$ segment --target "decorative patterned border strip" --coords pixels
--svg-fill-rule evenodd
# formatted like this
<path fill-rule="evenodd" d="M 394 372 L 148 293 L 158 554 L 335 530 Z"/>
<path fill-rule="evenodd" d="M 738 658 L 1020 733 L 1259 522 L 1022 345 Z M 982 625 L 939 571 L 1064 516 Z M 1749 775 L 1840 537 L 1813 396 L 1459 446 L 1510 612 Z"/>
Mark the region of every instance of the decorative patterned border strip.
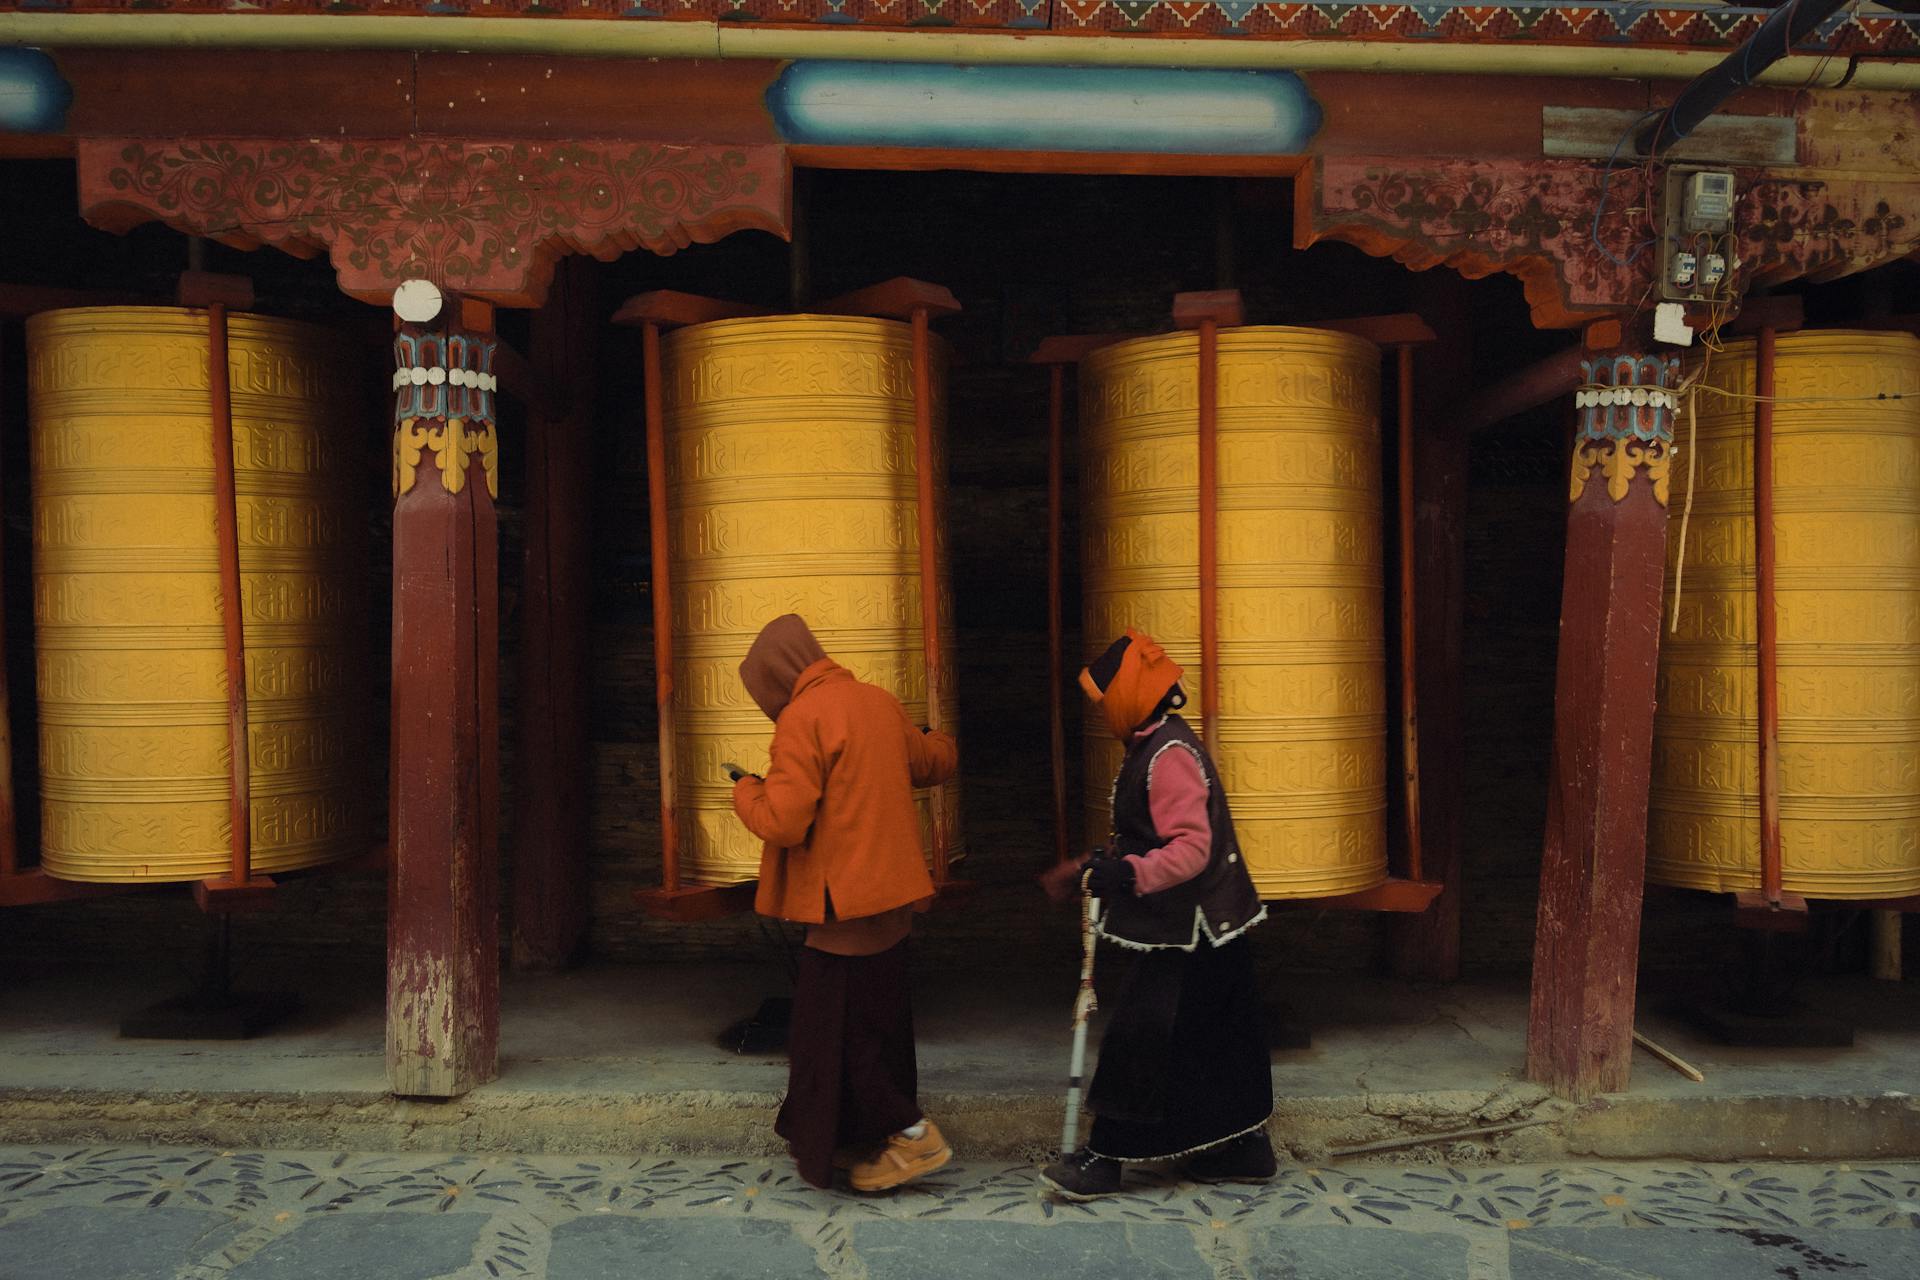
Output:
<path fill-rule="evenodd" d="M 1653 7 L 1634 3 L 1567 4 L 1557 0 L 1508 0 L 1504 3 L 1479 5 L 1443 0 L 1409 4 L 1311 3 L 1262 3 L 1255 0 L 1058 0 L 1054 25 L 1058 29 L 1233 35 L 1279 39 L 1330 38 L 1391 41 L 1432 40 L 1454 43 L 1596 44 L 1719 49 L 1737 46 L 1761 26 L 1771 9 L 1703 4 Z M 1888 12 L 1835 17 L 1800 46 L 1800 51 L 1830 54 L 1920 52 L 1920 18 Z"/>
<path fill-rule="evenodd" d="M 448 16 L 578 20 L 700 20 L 772 25 L 839 25 L 894 28 L 927 27 L 1197 35 L 1267 39 L 1332 39 L 1581 46 L 1590 45 L 1731 49 L 1755 32 L 1771 10 L 1761 7 L 1671 4 L 1657 7 L 1617 0 L 1582 5 L 1553 0 L 1515 0 L 1483 5 L 1437 0 L 1420 3 L 1297 3 L 1254 0 L 576 0 L 259 0 L 247 13 Z M 1837 15 L 1801 45 L 1801 51 L 1840 56 L 1860 54 L 1920 57 L 1920 16 L 1882 11 Z M 233 0 L 0 0 L 0 10 L 77 14 L 238 13 Z"/>

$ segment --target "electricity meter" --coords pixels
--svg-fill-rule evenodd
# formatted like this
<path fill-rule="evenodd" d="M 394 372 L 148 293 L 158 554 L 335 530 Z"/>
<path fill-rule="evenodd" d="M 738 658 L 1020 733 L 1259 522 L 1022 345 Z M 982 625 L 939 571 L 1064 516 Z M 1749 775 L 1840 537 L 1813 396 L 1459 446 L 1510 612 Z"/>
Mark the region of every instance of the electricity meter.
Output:
<path fill-rule="evenodd" d="M 1722 171 L 1699 171 L 1689 175 L 1686 183 L 1683 210 L 1683 231 L 1688 234 L 1724 232 L 1730 228 L 1733 214 L 1734 192 L 1734 178 L 1731 173 Z"/>

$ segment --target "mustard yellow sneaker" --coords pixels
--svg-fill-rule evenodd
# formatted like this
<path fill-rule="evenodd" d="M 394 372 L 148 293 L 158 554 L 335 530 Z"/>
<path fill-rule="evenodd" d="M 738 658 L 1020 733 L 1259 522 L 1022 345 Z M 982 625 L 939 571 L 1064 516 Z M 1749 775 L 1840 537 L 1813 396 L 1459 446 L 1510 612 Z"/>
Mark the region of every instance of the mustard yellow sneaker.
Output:
<path fill-rule="evenodd" d="M 935 1124 L 930 1121 L 923 1121 L 924 1133 L 916 1139 L 903 1132 L 894 1134 L 877 1154 L 854 1165 L 849 1172 L 850 1185 L 858 1192 L 876 1192 L 890 1190 L 925 1176 L 945 1166 L 952 1159 L 952 1150 Z"/>

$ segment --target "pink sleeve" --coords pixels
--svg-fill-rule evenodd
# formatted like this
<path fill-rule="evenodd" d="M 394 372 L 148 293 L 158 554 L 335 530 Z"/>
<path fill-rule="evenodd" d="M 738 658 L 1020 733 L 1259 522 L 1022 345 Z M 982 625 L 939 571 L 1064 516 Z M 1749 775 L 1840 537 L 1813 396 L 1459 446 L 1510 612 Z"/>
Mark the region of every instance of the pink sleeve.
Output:
<path fill-rule="evenodd" d="M 1167 842 L 1146 854 L 1130 856 L 1136 871 L 1136 893 L 1146 895 L 1174 887 L 1199 875 L 1207 866 L 1211 852 L 1211 830 L 1207 807 L 1208 785 L 1198 763 L 1186 749 L 1177 747 L 1164 751 L 1153 763 L 1149 777 L 1149 807 L 1154 826 Z"/>

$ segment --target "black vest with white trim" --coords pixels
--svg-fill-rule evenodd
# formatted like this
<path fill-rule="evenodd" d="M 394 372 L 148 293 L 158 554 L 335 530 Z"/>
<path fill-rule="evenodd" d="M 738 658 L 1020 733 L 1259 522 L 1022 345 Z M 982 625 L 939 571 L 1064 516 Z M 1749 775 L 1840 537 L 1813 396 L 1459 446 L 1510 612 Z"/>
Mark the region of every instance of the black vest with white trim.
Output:
<path fill-rule="evenodd" d="M 1100 935 L 1121 945 L 1141 949 L 1195 949 L 1203 939 L 1216 947 L 1263 920 L 1266 913 L 1242 859 L 1226 797 L 1205 747 L 1180 715 L 1171 715 L 1156 730 L 1130 744 L 1115 781 L 1112 802 L 1113 832 L 1110 849 L 1115 856 L 1143 855 L 1167 843 L 1152 821 L 1149 792 L 1154 765 L 1163 752 L 1187 750 L 1199 766 L 1206 784 L 1211 843 L 1209 863 L 1196 877 L 1157 893 L 1132 895 L 1101 903 Z"/>

